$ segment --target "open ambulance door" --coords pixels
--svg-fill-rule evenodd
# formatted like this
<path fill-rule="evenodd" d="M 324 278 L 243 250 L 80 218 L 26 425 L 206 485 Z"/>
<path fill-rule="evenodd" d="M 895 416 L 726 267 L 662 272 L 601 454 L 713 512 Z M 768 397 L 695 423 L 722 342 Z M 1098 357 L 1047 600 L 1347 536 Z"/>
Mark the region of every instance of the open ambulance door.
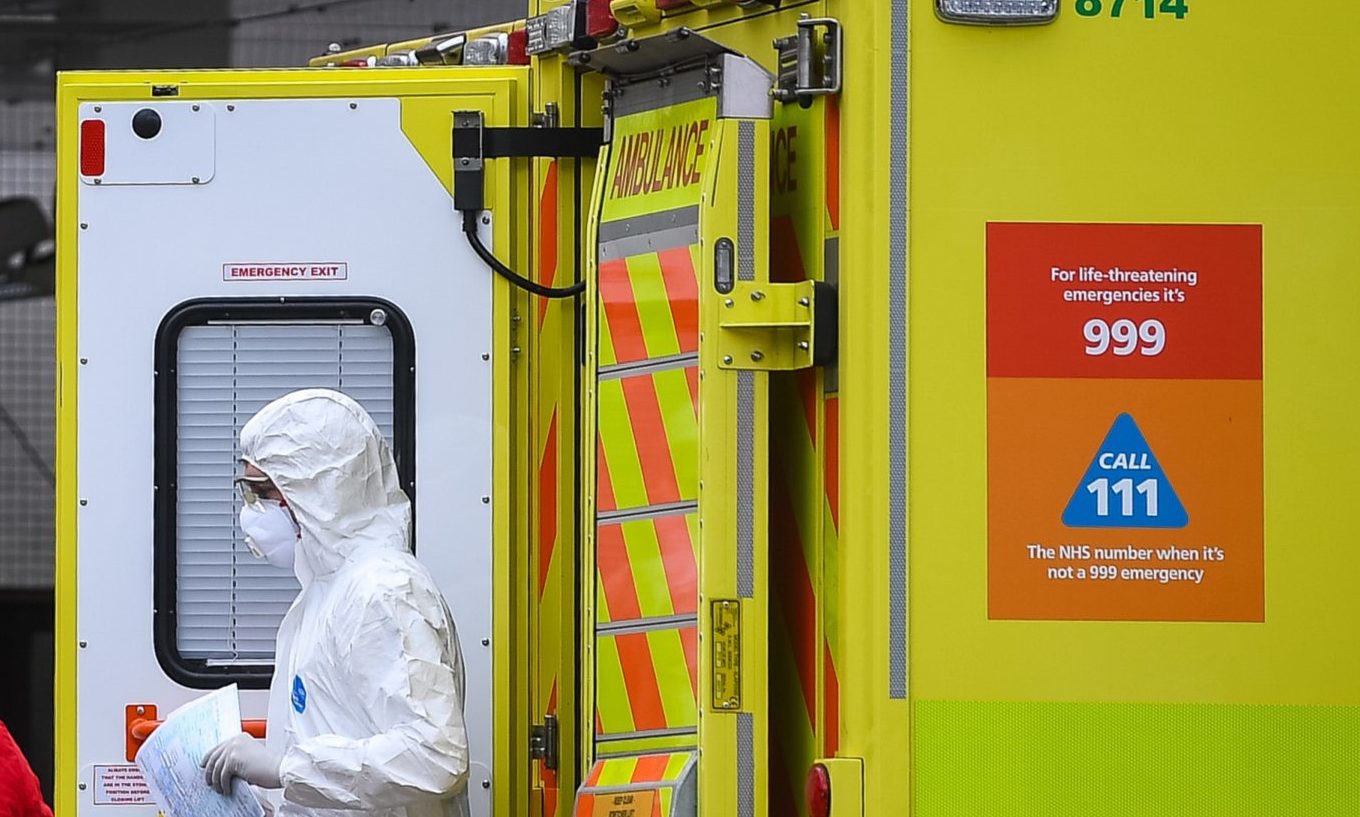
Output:
<path fill-rule="evenodd" d="M 58 677 L 56 811 L 60 815 L 156 815 L 132 756 L 158 719 L 209 689 L 237 683 L 245 721 L 264 719 L 276 628 L 298 588 L 292 574 L 251 557 L 237 525 L 238 434 L 243 423 L 269 401 L 297 388 L 328 387 L 346 392 L 366 407 L 393 444 L 403 484 L 415 503 L 415 551 L 439 582 L 458 625 L 465 659 L 473 814 L 506 813 L 522 741 L 508 742 L 517 637 L 506 614 L 512 587 L 509 428 L 511 292 L 472 251 L 451 200 L 453 111 L 478 111 L 489 124 L 525 125 L 527 68 L 423 70 L 419 78 L 325 70 L 290 71 L 64 74 L 60 81 Z M 511 162 L 490 166 L 480 225 L 481 240 L 509 264 L 524 260 L 526 216 Z"/>
<path fill-rule="evenodd" d="M 769 155 L 772 77 L 757 63 L 684 29 L 576 57 L 609 78 L 608 142 L 597 171 L 591 230 L 596 256 L 587 314 L 586 451 L 588 493 L 584 623 L 583 784 L 577 795 L 575 814 L 766 815 L 768 752 L 768 536 L 767 512 L 768 372 L 811 366 L 816 352 L 812 329 L 817 296 L 813 283 L 771 284 L 769 273 Z"/>

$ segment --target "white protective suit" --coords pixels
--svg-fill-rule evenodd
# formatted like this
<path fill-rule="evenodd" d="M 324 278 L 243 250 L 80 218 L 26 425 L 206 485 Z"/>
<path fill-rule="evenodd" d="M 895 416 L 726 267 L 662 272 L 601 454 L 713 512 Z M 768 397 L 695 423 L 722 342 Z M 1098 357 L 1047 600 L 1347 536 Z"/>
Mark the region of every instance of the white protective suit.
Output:
<path fill-rule="evenodd" d="M 294 392 L 266 406 L 241 431 L 242 457 L 272 479 L 301 527 L 294 567 L 303 588 L 280 625 L 269 704 L 267 746 L 282 755 L 280 817 L 362 813 L 387 817 L 468 817 L 468 749 L 463 709 L 464 665 L 454 622 L 429 572 L 410 554 L 411 506 L 399 483 L 392 453 L 370 416 L 349 397 L 327 389 Z"/>

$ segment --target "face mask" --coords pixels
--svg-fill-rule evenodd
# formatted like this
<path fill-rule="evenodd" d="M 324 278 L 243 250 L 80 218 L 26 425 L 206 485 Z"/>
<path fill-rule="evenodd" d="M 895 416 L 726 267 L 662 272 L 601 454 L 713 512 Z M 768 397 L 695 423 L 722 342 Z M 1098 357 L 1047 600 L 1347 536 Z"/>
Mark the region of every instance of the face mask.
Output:
<path fill-rule="evenodd" d="M 292 569 L 294 565 L 294 550 L 300 532 L 289 511 L 279 501 L 262 499 L 255 503 L 243 505 L 240 514 L 240 525 L 246 536 L 246 543 L 257 558 L 262 558 L 275 567 Z"/>

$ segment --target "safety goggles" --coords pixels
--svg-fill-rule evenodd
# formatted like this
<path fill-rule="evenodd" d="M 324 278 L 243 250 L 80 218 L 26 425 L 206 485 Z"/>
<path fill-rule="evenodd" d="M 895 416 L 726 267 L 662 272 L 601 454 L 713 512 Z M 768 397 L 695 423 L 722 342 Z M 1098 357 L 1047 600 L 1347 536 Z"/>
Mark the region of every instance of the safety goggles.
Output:
<path fill-rule="evenodd" d="M 255 505 L 264 500 L 275 500 L 279 498 L 277 489 L 268 477 L 262 476 L 257 477 L 241 476 L 234 480 L 235 487 L 243 502 L 249 505 Z"/>

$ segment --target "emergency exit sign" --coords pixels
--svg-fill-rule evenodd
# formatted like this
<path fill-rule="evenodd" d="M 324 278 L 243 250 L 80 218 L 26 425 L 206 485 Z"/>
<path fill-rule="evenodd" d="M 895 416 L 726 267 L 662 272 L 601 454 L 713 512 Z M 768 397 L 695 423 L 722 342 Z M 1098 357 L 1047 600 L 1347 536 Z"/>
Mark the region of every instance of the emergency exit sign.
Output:
<path fill-rule="evenodd" d="M 987 227 L 988 610 L 992 619 L 1199 621 L 1263 621 L 1264 611 L 1262 360 L 1262 230 L 1254 225 L 988 223 Z"/>
<path fill-rule="evenodd" d="M 245 281 L 294 281 L 317 280 L 348 280 L 348 266 L 346 262 L 255 262 L 253 263 L 227 263 L 222 265 L 222 280 L 230 282 Z"/>

